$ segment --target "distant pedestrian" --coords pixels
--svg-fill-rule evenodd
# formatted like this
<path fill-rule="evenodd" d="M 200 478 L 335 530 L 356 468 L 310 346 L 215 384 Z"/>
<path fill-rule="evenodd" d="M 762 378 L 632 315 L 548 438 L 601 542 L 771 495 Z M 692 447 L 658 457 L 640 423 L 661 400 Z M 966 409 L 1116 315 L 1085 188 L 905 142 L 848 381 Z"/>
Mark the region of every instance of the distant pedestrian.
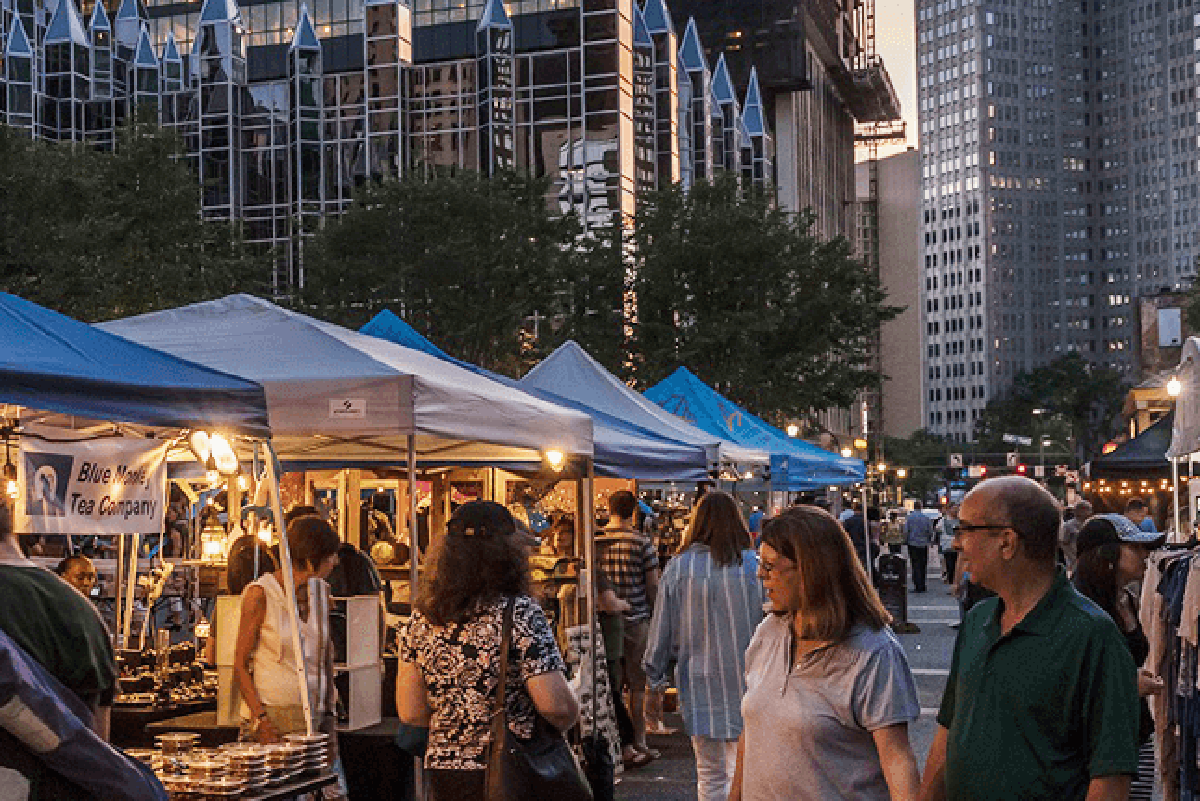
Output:
<path fill-rule="evenodd" d="M 726 492 L 711 490 L 699 502 L 678 554 L 669 562 L 662 578 L 644 662 L 650 688 L 664 690 L 670 678 L 672 661 L 685 730 L 691 739 L 697 766 L 698 801 L 726 801 L 736 765 L 736 742 L 742 731 L 741 700 L 745 690 L 745 653 L 755 629 L 763 618 L 763 593 L 757 577 L 758 559 L 736 501 Z"/>
<path fill-rule="evenodd" d="M 905 534 L 915 593 L 926 593 L 927 585 L 928 553 L 930 543 L 934 541 L 935 535 L 933 523 L 923 512 L 923 504 L 919 500 L 914 502 L 914 508 L 907 516 L 905 522 Z"/>
<path fill-rule="evenodd" d="M 759 571 L 774 611 L 758 627 L 746 655 L 746 693 L 742 705 L 745 728 L 738 746 L 738 765 L 729 801 L 812 801 L 912 799 L 918 790 L 918 772 L 908 736 L 908 726 L 920 713 L 915 683 L 902 648 L 888 626 L 890 620 L 842 528 L 827 513 L 812 507 L 792 508 L 764 524 Z"/>
<path fill-rule="evenodd" d="M 1093 513 L 1093 507 L 1091 503 L 1085 500 L 1080 500 L 1074 506 L 1072 519 L 1065 521 L 1060 528 L 1059 545 L 1068 574 L 1073 574 L 1076 566 L 1077 554 L 1076 542 L 1080 529 Z"/>
<path fill-rule="evenodd" d="M 936 527 L 939 552 L 942 557 L 943 565 L 943 579 L 948 585 L 956 582 L 956 570 L 958 553 L 953 548 L 953 541 L 958 520 L 958 504 L 951 503 L 947 508 L 946 512 L 939 521 Z"/>
<path fill-rule="evenodd" d="M 1041 485 L 1024 477 L 1008 476 L 979 483 L 963 500 L 955 544 L 975 580 L 999 595 L 978 603 L 964 619 L 955 645 L 950 674 L 937 718 L 939 725 L 924 768 L 922 801 L 992 801 L 1030 798 L 1072 801 L 1127 798 L 1130 777 L 1137 772 L 1138 699 L 1135 667 L 1122 635 L 1106 613 L 1074 589 L 1055 561 L 1060 518 L 1058 502 Z"/>
<path fill-rule="evenodd" d="M 617 596 L 628 603 L 630 608 L 624 614 L 623 659 L 623 677 L 614 682 L 619 689 L 623 681 L 628 683 L 630 697 L 629 710 L 633 725 L 633 741 L 623 743 L 623 759 L 632 766 L 639 766 L 658 756 L 657 751 L 649 748 L 646 739 L 645 695 L 646 677 L 642 666 L 646 647 L 650 621 L 659 583 L 659 558 L 652 539 L 634 529 L 634 518 L 637 507 L 636 497 L 627 490 L 617 490 L 608 499 L 610 518 L 601 535 L 595 538 L 599 569 L 610 579 Z"/>
<path fill-rule="evenodd" d="M 1141 531 L 1153 533 L 1157 531 L 1153 518 L 1149 514 L 1148 507 L 1143 499 L 1135 496 L 1130 498 L 1126 503 L 1125 516 L 1138 527 Z"/>

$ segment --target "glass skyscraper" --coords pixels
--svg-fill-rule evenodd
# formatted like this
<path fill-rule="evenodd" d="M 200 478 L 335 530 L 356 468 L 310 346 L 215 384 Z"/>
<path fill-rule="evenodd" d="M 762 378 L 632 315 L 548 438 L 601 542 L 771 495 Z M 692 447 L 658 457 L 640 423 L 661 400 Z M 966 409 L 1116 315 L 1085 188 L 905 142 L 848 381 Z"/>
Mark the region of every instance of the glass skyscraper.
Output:
<path fill-rule="evenodd" d="M 638 191 L 729 170 L 758 185 L 774 185 L 774 151 L 762 92 L 753 73 L 736 86 L 722 58 L 710 64 L 692 24 L 681 40 L 663 0 L 648 0 L 645 12 L 632 0 L 368 0 L 249 0 L 119 0 L 115 8 L 90 0 L 0 0 L 0 120 L 32 137 L 113 147 L 115 129 L 140 107 L 153 109 L 161 124 L 179 132 L 201 187 L 204 216 L 240 222 L 246 239 L 279 253 L 274 288 L 283 295 L 303 282 L 303 247 L 324 217 L 345 210 L 357 186 L 373 178 L 441 167 L 523 171 L 550 179 L 549 206 L 577 212 L 589 227 L 633 215 Z"/>

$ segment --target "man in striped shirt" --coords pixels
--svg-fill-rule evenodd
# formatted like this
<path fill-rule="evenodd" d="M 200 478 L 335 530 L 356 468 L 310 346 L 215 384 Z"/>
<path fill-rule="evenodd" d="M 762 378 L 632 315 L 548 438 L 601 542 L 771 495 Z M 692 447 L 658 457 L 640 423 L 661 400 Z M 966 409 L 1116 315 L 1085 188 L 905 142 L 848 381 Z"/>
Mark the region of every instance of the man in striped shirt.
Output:
<path fill-rule="evenodd" d="M 610 495 L 608 502 L 610 519 L 602 535 L 596 538 L 599 568 L 612 584 L 617 595 L 629 604 L 630 609 L 624 613 L 624 676 L 630 689 L 630 712 L 634 733 L 633 748 L 644 754 L 653 754 L 646 741 L 645 702 L 646 675 L 642 665 L 659 577 L 659 562 L 652 539 L 636 530 L 633 523 L 637 502 L 632 492 L 621 490 Z M 613 685 L 618 688 L 622 685 L 618 679 Z"/>

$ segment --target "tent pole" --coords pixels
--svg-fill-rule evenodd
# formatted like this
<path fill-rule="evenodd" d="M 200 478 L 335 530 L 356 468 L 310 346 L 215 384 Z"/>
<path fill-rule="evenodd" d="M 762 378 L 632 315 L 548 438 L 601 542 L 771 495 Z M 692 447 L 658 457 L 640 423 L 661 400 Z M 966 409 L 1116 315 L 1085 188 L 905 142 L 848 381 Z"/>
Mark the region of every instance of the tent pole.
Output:
<path fill-rule="evenodd" d="M 594 733 L 598 732 L 597 713 L 597 692 L 596 688 L 598 640 L 601 636 L 596 607 L 597 566 L 594 544 L 595 533 L 594 528 L 595 519 L 594 500 L 594 464 L 593 457 L 589 456 L 586 463 L 586 472 L 583 483 L 579 506 L 584 540 L 585 568 L 588 576 L 585 604 L 590 639 L 591 669 L 590 718 Z"/>
<path fill-rule="evenodd" d="M 408 459 L 407 463 L 408 491 L 408 509 L 410 540 L 410 586 L 409 590 L 410 610 L 415 611 L 419 576 L 419 538 L 416 495 L 416 457 L 415 434 L 408 434 L 407 441 Z"/>
<path fill-rule="evenodd" d="M 874 586 L 874 573 L 872 565 L 869 521 L 868 508 L 868 490 L 869 468 L 864 474 L 864 479 L 862 487 L 862 511 L 864 531 L 864 541 L 866 560 L 865 568 L 867 573 L 868 581 Z"/>
<path fill-rule="evenodd" d="M 122 632 L 122 641 L 126 648 L 131 641 L 131 632 L 134 591 L 136 583 L 140 534 L 133 534 L 132 539 L 126 598 L 124 600 L 124 618 Z M 148 604 L 146 611 L 146 618 L 143 624 L 142 642 L 145 640 L 145 631 L 148 626 L 151 611 Z"/>
<path fill-rule="evenodd" d="M 299 613 L 292 567 L 291 554 L 285 527 L 277 468 L 278 464 L 276 455 L 270 442 L 263 443 L 267 452 L 265 461 L 266 477 L 270 491 L 272 511 L 277 523 L 277 529 L 280 533 L 280 544 L 281 566 L 284 576 L 285 591 L 290 608 L 289 623 L 294 645 L 294 654 L 296 661 L 297 680 L 299 684 L 301 701 L 306 723 L 306 733 L 310 735 L 314 733 L 314 725 L 311 701 L 308 690 L 307 672 L 304 655 L 304 649 L 300 633 Z M 313 599 L 310 598 L 310 609 L 314 608 Z"/>
<path fill-rule="evenodd" d="M 129 644 L 121 639 L 123 630 L 122 621 L 122 616 L 124 605 L 124 559 L 125 545 L 123 536 L 117 536 L 117 564 L 114 572 L 115 592 L 116 601 L 114 609 L 113 632 L 113 638 L 119 648 L 126 648 Z"/>
<path fill-rule="evenodd" d="M 1188 539 L 1183 534 L 1181 527 L 1181 501 L 1179 487 L 1179 466 L 1177 457 L 1171 457 L 1172 477 L 1172 485 L 1174 505 L 1174 542 L 1184 542 Z"/>

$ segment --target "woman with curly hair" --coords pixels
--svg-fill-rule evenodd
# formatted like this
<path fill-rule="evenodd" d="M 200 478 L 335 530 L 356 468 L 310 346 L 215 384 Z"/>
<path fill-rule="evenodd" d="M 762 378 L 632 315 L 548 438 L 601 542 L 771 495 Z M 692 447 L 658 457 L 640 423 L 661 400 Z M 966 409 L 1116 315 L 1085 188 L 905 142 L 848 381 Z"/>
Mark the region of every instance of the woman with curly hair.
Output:
<path fill-rule="evenodd" d="M 530 739 L 539 716 L 561 732 L 571 727 L 578 719 L 579 705 L 565 678 L 565 665 L 546 617 L 528 593 L 528 553 L 514 535 L 517 526 L 507 509 L 491 501 L 473 501 L 456 509 L 421 586 L 415 611 L 402 637 L 396 696 L 398 713 L 404 724 L 429 727 L 429 740 L 424 760 L 427 799 L 438 801 L 484 797 L 492 702 L 500 679 L 499 666 L 504 610 L 511 602 L 513 617 L 507 676 L 504 683 L 507 721 L 514 736 Z"/>

